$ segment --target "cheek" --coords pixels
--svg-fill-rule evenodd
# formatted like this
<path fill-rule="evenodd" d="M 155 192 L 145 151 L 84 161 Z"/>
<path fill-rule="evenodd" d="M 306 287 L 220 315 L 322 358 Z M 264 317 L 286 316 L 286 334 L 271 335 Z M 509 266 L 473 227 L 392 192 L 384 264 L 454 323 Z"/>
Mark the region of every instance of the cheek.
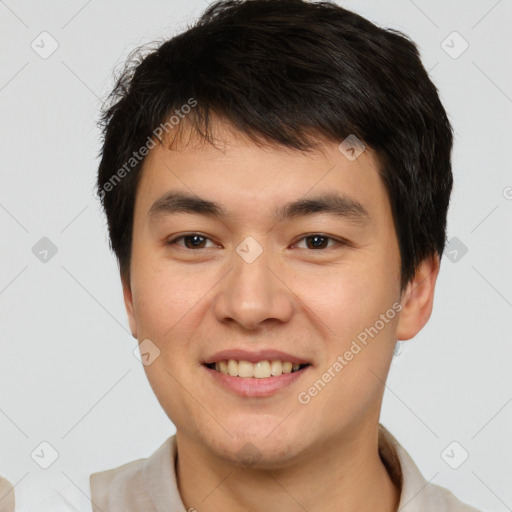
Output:
<path fill-rule="evenodd" d="M 158 268 L 145 265 L 145 269 L 134 276 L 134 287 L 135 315 L 142 335 L 164 341 L 173 331 L 182 329 L 194 314 L 194 310 L 200 307 L 202 298 L 208 288 L 203 276 L 197 273 L 188 275 L 180 269 L 173 268 Z"/>
<path fill-rule="evenodd" d="M 295 277 L 293 291 L 307 307 L 328 330 L 330 337 L 335 336 L 340 343 L 373 323 L 392 305 L 395 295 L 398 297 L 398 283 L 376 261 L 370 264 L 360 265 L 354 264 L 332 269 L 328 272 L 320 272 L 315 275 L 308 275 L 307 279 Z"/>
<path fill-rule="evenodd" d="M 375 410 L 376 401 L 381 394 L 395 344 L 399 302 L 393 307 L 398 284 L 382 274 L 377 276 L 374 268 L 362 274 L 360 269 L 337 278 L 311 280 L 302 287 L 303 297 L 309 297 L 311 301 L 308 305 L 315 314 L 310 317 L 322 319 L 318 324 L 325 328 L 326 337 L 323 346 L 326 355 L 321 361 L 317 373 L 307 385 L 315 387 L 317 382 L 326 374 L 329 383 L 313 401 L 334 430 L 338 429 L 340 418 L 359 418 L 368 412 Z M 341 409 L 345 413 L 340 416 Z M 333 407 L 333 403 L 340 407 Z"/>

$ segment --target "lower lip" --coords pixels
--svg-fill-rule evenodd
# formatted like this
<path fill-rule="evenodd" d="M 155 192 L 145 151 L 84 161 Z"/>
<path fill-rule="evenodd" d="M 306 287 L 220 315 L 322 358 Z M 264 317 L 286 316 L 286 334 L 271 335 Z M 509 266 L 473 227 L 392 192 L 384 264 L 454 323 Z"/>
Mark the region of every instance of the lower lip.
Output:
<path fill-rule="evenodd" d="M 268 397 L 290 385 L 299 379 L 310 367 L 310 365 L 298 371 L 267 378 L 243 378 L 230 376 L 216 370 L 211 369 L 204 365 L 203 366 L 209 373 L 219 384 L 241 396 L 246 397 Z"/>

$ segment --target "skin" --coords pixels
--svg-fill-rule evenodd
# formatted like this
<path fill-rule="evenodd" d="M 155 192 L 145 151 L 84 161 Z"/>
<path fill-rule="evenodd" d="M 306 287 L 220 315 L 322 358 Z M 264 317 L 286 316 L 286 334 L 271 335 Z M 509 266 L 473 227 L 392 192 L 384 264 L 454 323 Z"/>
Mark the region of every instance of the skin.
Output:
<path fill-rule="evenodd" d="M 260 147 L 221 122 L 216 127 L 217 147 L 190 137 L 186 142 L 175 141 L 173 147 L 159 143 L 146 158 L 136 197 L 130 279 L 123 279 L 123 293 L 132 333 L 139 341 L 149 339 L 160 349 L 160 356 L 144 368 L 150 383 L 165 412 L 177 428 L 178 458 L 176 467 L 179 490 L 186 509 L 193 508 L 201 512 L 228 511 L 396 511 L 400 497 L 378 454 L 378 426 L 384 387 L 396 341 L 410 339 L 420 331 L 430 317 L 439 263 L 437 255 L 425 260 L 404 292 L 400 293 L 400 256 L 388 196 L 377 170 L 379 161 L 368 147 L 355 161 L 349 161 L 338 149 L 338 142 L 322 141 L 322 148 L 308 153 L 276 146 Z M 252 350 L 272 348 L 295 354 L 312 364 L 296 382 L 267 398 L 244 398 L 219 386 L 200 362 L 215 351 L 232 348 Z M 360 202 L 370 215 L 367 223 L 358 223 L 327 212 L 276 222 L 272 214 L 277 207 L 294 200 L 336 190 Z M 361 331 L 374 324 L 395 302 L 403 308 L 307 405 L 298 402 L 297 395 L 306 390 L 344 353 Z M 223 221 L 196 213 L 176 213 L 150 220 L 148 212 L 153 202 L 170 190 L 191 193 L 222 204 L 229 214 Z M 263 252 L 253 263 L 247 263 L 234 250 L 248 235 L 257 240 Z M 187 248 L 184 238 L 172 245 L 165 242 L 193 232 L 208 238 L 201 249 Z M 332 239 L 325 248 L 313 249 L 304 237 L 314 234 L 328 235 Z M 258 455 L 256 464 L 246 465 L 237 454 L 249 442 Z"/>

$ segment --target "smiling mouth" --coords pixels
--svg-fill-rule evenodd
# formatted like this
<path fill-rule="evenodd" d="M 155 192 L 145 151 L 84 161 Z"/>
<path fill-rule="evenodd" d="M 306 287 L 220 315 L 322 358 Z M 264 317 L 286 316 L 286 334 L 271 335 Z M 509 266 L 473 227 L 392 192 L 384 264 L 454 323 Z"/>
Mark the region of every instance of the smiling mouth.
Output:
<path fill-rule="evenodd" d="M 222 360 L 214 363 L 204 364 L 209 368 L 232 377 L 249 378 L 254 378 L 259 379 L 263 378 L 278 377 L 284 374 L 293 373 L 300 371 L 310 365 L 309 363 L 303 364 L 293 364 L 288 361 L 270 360 L 264 360 L 254 363 L 247 361 L 230 359 L 228 360 Z"/>

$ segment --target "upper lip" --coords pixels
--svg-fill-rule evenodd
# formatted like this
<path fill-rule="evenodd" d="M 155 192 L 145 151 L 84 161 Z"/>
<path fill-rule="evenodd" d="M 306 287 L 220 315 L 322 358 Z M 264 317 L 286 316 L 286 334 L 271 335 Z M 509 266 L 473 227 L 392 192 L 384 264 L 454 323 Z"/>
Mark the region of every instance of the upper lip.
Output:
<path fill-rule="evenodd" d="M 231 359 L 239 361 L 243 360 L 255 363 L 266 360 L 277 360 L 286 362 L 290 362 L 293 364 L 309 364 L 310 362 L 305 359 L 282 351 L 270 349 L 266 349 L 255 351 L 249 351 L 241 349 L 228 349 L 226 350 L 219 351 L 206 358 L 203 362 L 203 364 L 209 364 L 218 362 L 222 360 L 227 360 Z"/>

